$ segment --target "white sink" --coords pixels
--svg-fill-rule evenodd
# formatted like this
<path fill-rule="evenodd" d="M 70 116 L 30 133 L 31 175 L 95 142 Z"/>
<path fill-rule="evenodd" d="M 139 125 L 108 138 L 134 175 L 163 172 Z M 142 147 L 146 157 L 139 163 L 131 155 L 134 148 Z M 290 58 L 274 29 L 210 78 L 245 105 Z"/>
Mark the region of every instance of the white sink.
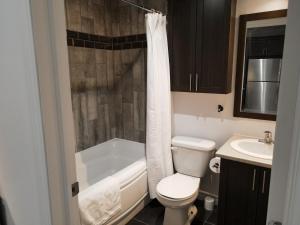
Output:
<path fill-rule="evenodd" d="M 230 144 L 233 149 L 241 153 L 251 156 L 263 159 L 267 159 L 271 160 L 273 157 L 273 152 L 274 144 L 269 144 L 263 143 L 258 141 L 258 139 L 237 139 L 239 140 L 232 141 Z"/>

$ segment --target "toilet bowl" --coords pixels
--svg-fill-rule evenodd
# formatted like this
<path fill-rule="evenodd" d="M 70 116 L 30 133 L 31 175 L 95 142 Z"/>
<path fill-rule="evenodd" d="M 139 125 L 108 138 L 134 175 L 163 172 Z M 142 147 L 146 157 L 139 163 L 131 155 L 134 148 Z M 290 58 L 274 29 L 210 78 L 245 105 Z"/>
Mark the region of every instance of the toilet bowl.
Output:
<path fill-rule="evenodd" d="M 156 188 L 157 199 L 165 208 L 164 225 L 188 225 L 192 221 L 188 219 L 188 209 L 192 206 L 198 195 L 200 183 L 200 178 L 203 177 L 208 166 L 209 159 L 211 158 L 212 152 L 215 148 L 215 142 L 198 138 L 177 136 L 172 139 L 172 152 L 175 169 L 177 173 L 162 179 L 158 184 Z M 194 219 L 194 215 L 189 215 L 193 217 Z"/>
<path fill-rule="evenodd" d="M 200 178 L 197 178 L 177 173 L 173 175 L 165 178 L 161 180 L 157 186 L 156 190 L 157 194 L 157 198 L 160 203 L 165 206 L 164 225 L 184 225 L 188 218 L 188 210 L 190 206 L 192 206 L 198 195 L 198 191 L 200 182 Z"/>

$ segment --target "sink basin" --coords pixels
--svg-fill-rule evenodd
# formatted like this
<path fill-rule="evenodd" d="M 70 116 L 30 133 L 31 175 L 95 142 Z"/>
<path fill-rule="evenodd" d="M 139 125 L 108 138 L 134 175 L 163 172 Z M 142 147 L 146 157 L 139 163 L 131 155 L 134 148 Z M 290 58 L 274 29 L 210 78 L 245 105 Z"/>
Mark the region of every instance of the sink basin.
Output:
<path fill-rule="evenodd" d="M 251 156 L 263 159 L 267 159 L 271 160 L 273 157 L 273 152 L 274 144 L 269 144 L 263 143 L 258 141 L 258 139 L 237 139 L 239 140 L 232 141 L 230 144 L 233 149 L 241 153 Z"/>

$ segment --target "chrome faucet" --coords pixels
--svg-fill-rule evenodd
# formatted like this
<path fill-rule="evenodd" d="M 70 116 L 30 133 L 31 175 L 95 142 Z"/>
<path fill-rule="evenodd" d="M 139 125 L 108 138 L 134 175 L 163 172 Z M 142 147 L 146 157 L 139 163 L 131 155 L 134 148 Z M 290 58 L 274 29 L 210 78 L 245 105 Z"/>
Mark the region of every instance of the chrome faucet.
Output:
<path fill-rule="evenodd" d="M 264 139 L 259 139 L 258 141 L 266 144 L 270 144 L 274 143 L 273 139 L 272 138 L 272 132 L 270 131 L 266 131 L 264 132 L 265 136 Z"/>

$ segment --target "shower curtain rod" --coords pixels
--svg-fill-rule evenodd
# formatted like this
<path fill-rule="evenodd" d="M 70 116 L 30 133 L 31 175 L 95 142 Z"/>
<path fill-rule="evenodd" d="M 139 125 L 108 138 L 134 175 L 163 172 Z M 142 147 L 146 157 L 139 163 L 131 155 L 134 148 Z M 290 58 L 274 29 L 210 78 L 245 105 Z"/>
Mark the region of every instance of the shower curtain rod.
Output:
<path fill-rule="evenodd" d="M 163 13 L 157 10 L 153 9 L 149 9 L 139 5 L 130 1 L 126 0 L 120 0 L 123 2 L 138 8 L 148 12 L 151 13 L 155 13 L 153 12 L 158 13 L 163 14 Z"/>

